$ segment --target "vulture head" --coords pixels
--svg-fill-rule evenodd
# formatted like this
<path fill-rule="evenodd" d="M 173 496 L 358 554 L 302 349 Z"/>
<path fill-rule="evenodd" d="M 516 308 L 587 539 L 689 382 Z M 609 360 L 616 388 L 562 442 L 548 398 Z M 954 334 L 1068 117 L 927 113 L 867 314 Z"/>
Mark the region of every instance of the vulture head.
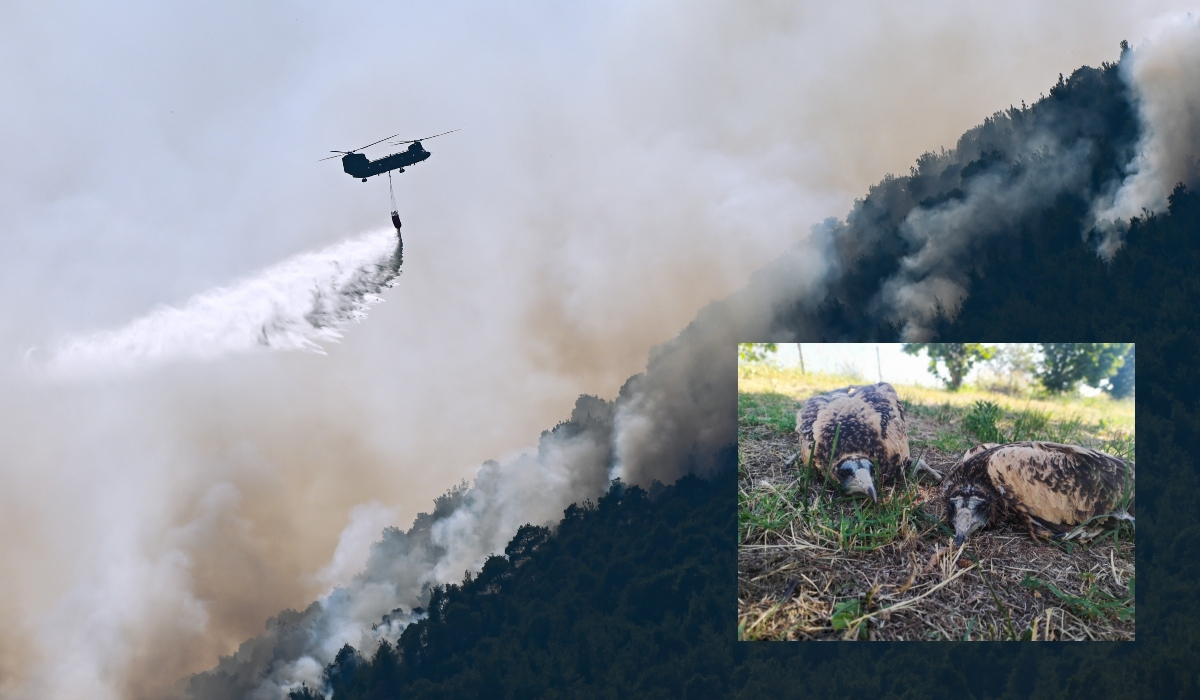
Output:
<path fill-rule="evenodd" d="M 992 514 L 994 496 L 983 489 L 970 485 L 966 485 L 946 495 L 945 501 L 947 510 L 946 519 L 954 525 L 955 533 L 954 545 L 959 547 L 971 534 L 987 525 Z"/>
<path fill-rule="evenodd" d="M 865 458 L 852 456 L 842 461 L 835 471 L 836 478 L 843 492 L 847 494 L 859 493 L 871 498 L 873 502 L 878 503 L 878 497 L 874 482 L 874 468 L 870 460 Z"/>

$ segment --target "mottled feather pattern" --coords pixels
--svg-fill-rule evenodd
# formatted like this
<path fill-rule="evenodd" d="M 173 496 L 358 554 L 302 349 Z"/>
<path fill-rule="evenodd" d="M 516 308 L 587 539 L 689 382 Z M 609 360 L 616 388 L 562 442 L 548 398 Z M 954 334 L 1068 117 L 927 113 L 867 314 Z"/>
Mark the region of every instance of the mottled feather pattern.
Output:
<path fill-rule="evenodd" d="M 895 391 L 887 382 L 873 385 L 849 387 L 808 399 L 797 415 L 797 428 L 801 463 L 806 464 L 815 448 L 814 466 L 830 474 L 839 463 L 851 458 L 864 457 L 878 465 L 880 483 L 888 482 L 909 463 L 909 445 L 903 409 Z M 830 455 L 835 434 L 839 435 L 837 455 Z"/>
<path fill-rule="evenodd" d="M 1041 535 L 1065 532 L 1089 519 L 1118 509 L 1124 496 L 1128 476 L 1131 492 L 1135 465 L 1094 449 L 1046 442 L 1024 442 L 1002 445 L 983 445 L 968 451 L 948 475 L 943 490 L 948 515 L 951 511 L 950 496 L 968 489 L 984 494 L 993 501 L 992 525 L 1006 519 L 1018 523 Z"/>

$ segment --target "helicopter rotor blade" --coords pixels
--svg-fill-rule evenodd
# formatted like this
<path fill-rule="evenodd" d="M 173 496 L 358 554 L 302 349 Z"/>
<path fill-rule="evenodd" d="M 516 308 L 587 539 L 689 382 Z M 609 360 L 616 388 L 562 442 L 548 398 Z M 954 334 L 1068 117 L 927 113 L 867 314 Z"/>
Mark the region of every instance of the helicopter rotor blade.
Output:
<path fill-rule="evenodd" d="M 397 134 L 385 138 L 354 150 L 349 153 L 354 153 L 365 149 L 388 140 L 389 138 L 394 138 Z"/>
<path fill-rule="evenodd" d="M 419 138 L 418 139 L 410 140 L 403 141 L 391 142 L 391 145 L 400 145 L 408 143 L 413 143 L 434 138 L 443 135 L 456 132 L 463 129 L 456 129 L 449 131 L 440 133 L 432 136 Z"/>
<path fill-rule="evenodd" d="M 370 147 L 394 137 L 399 134 L 395 134 L 357 149 L 350 151 L 344 151 L 332 150 L 329 152 L 337 154 L 344 155 L 352 154 Z M 334 158 L 335 156 L 319 159 L 319 162 Z"/>

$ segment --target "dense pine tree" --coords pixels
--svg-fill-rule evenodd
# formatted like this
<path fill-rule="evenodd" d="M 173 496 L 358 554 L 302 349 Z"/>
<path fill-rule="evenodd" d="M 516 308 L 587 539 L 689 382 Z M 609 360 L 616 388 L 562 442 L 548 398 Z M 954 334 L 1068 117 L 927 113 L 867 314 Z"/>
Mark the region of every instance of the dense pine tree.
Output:
<path fill-rule="evenodd" d="M 555 530 L 527 525 L 519 530 L 502 555 L 490 557 L 476 577 L 468 573 L 462 582 L 433 589 L 426 618 L 408 627 L 395 645 L 384 643 L 369 660 L 345 646 L 324 672 L 328 687 L 338 699 L 479 697 L 524 698 L 724 697 L 731 692 L 733 618 L 728 613 L 736 576 L 728 557 L 735 524 L 733 449 L 723 452 L 724 467 L 713 481 L 688 476 L 671 486 L 656 485 L 650 492 L 616 482 L 598 502 L 570 506 Z M 291 694 L 294 699 L 314 696 L 309 688 Z"/>

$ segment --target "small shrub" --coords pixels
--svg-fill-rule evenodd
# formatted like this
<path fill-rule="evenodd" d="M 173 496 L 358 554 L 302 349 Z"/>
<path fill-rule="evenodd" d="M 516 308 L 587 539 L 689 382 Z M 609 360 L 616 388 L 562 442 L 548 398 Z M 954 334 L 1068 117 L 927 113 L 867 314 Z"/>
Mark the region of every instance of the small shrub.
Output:
<path fill-rule="evenodd" d="M 997 423 L 1003 415 L 1003 410 L 996 403 L 989 401 L 977 401 L 964 418 L 963 423 L 964 428 L 973 434 L 981 442 L 987 443 L 991 442 L 998 443 L 1007 442 Z"/>

